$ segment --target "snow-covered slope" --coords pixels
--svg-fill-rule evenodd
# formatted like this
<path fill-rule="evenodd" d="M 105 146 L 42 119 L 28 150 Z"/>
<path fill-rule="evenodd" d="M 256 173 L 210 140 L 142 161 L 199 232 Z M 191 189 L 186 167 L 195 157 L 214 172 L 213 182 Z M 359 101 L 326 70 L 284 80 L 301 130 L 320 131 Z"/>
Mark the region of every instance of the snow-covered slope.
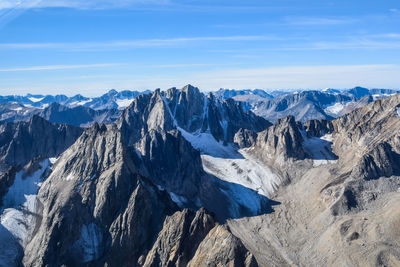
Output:
<path fill-rule="evenodd" d="M 21 257 L 22 247 L 24 247 L 29 240 L 29 236 L 35 230 L 32 226 L 37 218 L 36 212 L 39 204 L 36 197 L 39 189 L 44 178 L 49 173 L 49 169 L 53 163 L 47 158 L 39 163 L 39 168 L 32 173 L 26 172 L 22 170 L 16 173 L 13 185 L 9 188 L 7 194 L 2 198 L 3 204 L 0 210 L 0 266 L 17 266 L 19 257 Z"/>
<path fill-rule="evenodd" d="M 236 184 L 239 184 L 256 192 L 261 195 L 268 197 L 275 191 L 280 183 L 280 179 L 278 175 L 274 174 L 272 170 L 246 153 L 246 149 L 239 150 L 232 144 L 228 144 L 224 146 L 222 142 L 217 142 L 212 135 L 207 133 L 193 134 L 187 132 L 180 128 L 179 129 L 184 137 L 184 138 L 190 142 L 194 148 L 200 150 L 203 167 L 206 172 L 224 181 Z"/>
<path fill-rule="evenodd" d="M 3 205 L 0 211 L 1 215 L 1 223 L 18 241 L 21 245 L 25 245 L 31 231 L 33 230 L 30 226 L 36 218 L 35 214 L 36 208 L 38 204 L 36 198 L 37 193 L 40 187 L 44 177 L 49 170 L 51 162 L 47 159 L 39 163 L 41 167 L 30 175 L 21 170 L 17 173 L 13 185 L 8 190 L 7 194 L 3 198 Z"/>
<path fill-rule="evenodd" d="M 312 158 L 314 166 L 319 166 L 325 164 L 334 163 L 337 161 L 337 157 L 333 153 L 331 149 L 332 141 L 332 134 L 326 134 L 321 137 L 311 137 L 307 138 L 303 132 L 304 143 L 303 143 L 305 150 L 309 153 Z"/>

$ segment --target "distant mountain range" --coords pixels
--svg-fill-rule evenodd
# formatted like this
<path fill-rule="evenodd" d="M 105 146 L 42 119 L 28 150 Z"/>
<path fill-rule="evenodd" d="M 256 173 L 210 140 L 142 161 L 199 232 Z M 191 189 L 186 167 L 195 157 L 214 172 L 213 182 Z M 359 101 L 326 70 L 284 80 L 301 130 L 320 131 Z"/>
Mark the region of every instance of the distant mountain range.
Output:
<path fill-rule="evenodd" d="M 355 109 L 363 106 L 375 100 L 389 96 L 400 92 L 400 90 L 388 89 L 369 89 L 361 87 L 356 87 L 348 90 L 329 89 L 319 90 L 287 91 L 283 90 L 279 91 L 247 90 L 235 90 L 221 89 L 214 93 L 218 99 L 223 99 L 232 98 L 238 102 L 242 102 L 245 108 L 252 111 L 257 115 L 261 116 L 272 122 L 289 115 L 293 115 L 298 121 L 307 121 L 313 119 L 326 119 L 330 120 L 341 116 Z"/>
<path fill-rule="evenodd" d="M 313 119 L 322 119 L 331 120 L 363 106 L 375 100 L 389 96 L 400 92 L 400 90 L 388 89 L 370 89 L 359 87 L 346 90 L 331 89 L 317 90 L 287 90 L 267 91 L 259 89 L 251 90 L 237 90 L 221 89 L 211 93 L 217 99 L 221 101 L 231 99 L 238 103 L 240 102 L 243 108 L 271 122 L 290 115 L 294 116 L 296 120 L 304 122 Z M 151 91 L 120 91 L 111 90 L 100 97 L 89 98 L 78 94 L 72 97 L 68 97 L 64 95 L 34 95 L 18 96 L 14 95 L 6 96 L 0 96 L 0 121 L 12 122 L 29 120 L 34 115 L 38 115 L 52 122 L 70 124 L 76 126 L 91 126 L 94 122 L 103 123 L 109 123 L 115 121 L 122 114 L 122 110 L 129 106 L 137 96 L 152 93 Z"/>

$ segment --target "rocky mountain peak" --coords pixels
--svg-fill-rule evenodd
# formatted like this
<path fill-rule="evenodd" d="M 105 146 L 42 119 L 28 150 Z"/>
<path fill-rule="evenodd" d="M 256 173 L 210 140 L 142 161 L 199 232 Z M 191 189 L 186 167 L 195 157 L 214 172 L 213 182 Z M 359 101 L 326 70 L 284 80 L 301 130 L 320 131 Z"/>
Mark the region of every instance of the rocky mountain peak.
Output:
<path fill-rule="evenodd" d="M 264 158 L 276 163 L 277 165 L 281 165 L 290 160 L 300 160 L 305 158 L 306 153 L 303 147 L 303 142 L 304 140 L 301 132 L 302 128 L 301 123 L 296 122 L 294 116 L 287 116 L 287 117 L 280 119 L 273 125 L 263 131 L 258 133 L 257 140 L 252 148 L 260 158 Z"/>

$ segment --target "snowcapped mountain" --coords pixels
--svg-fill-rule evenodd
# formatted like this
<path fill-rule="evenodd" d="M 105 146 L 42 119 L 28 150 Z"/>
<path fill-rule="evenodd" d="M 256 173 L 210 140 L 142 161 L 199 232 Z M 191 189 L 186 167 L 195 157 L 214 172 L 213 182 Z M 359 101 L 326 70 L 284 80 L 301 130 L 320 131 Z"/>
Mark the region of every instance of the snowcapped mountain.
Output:
<path fill-rule="evenodd" d="M 83 106 L 91 108 L 96 110 L 107 109 L 123 109 L 127 107 L 137 95 L 151 92 L 149 90 L 141 92 L 135 91 L 127 91 L 129 90 L 118 92 L 115 90 L 110 90 L 109 92 L 99 97 L 92 97 L 94 98 L 85 97 L 79 94 L 71 97 L 68 97 L 64 95 L 58 95 L 54 96 L 50 95 L 36 95 L 28 94 L 25 96 L 18 96 L 14 95 L 4 96 L 0 96 L 0 103 L 17 103 L 22 105 L 26 107 L 33 107 L 43 109 L 53 103 L 58 103 L 66 106 L 72 108 L 79 106 Z"/>

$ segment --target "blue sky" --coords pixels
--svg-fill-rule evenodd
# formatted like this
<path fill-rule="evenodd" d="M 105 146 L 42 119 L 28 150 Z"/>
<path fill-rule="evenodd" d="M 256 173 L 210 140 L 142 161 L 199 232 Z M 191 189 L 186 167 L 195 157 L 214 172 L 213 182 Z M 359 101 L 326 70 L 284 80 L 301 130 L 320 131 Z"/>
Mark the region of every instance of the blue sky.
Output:
<path fill-rule="evenodd" d="M 400 88 L 400 1 L 355 0 L 351 1 L 259 0 L 202 0 L 98 0 L 0 0 L 0 94 L 51 93 L 63 93 L 69 95 L 79 93 L 90 96 L 99 95 L 112 88 L 138 90 L 181 86 L 190 83 L 204 90 L 215 90 L 221 88 L 258 88 L 267 89 L 308 88 L 313 89 L 329 87 L 347 88 L 359 85 L 369 87 Z"/>

